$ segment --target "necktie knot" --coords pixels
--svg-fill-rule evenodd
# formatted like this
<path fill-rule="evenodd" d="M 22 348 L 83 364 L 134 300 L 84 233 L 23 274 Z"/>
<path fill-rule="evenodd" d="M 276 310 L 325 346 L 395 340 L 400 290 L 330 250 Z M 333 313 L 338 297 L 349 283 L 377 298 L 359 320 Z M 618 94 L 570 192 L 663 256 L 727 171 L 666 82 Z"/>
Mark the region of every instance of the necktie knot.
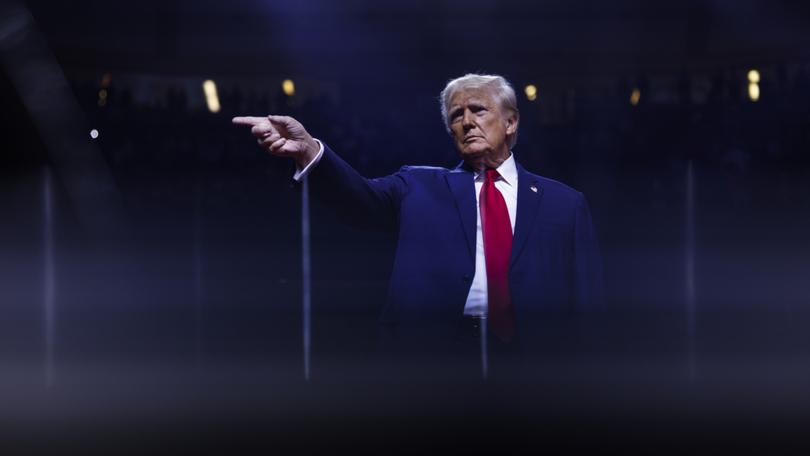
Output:
<path fill-rule="evenodd" d="M 491 181 L 493 182 L 497 180 L 500 176 L 500 175 L 497 170 L 492 168 L 489 168 L 485 170 L 485 181 Z"/>

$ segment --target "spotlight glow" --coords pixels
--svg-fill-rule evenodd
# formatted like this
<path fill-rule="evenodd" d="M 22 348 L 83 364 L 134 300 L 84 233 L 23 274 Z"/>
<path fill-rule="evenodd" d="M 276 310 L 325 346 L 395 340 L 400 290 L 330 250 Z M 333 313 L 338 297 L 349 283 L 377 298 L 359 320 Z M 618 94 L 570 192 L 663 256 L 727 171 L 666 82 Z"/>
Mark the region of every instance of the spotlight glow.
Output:
<path fill-rule="evenodd" d="M 207 107 L 211 113 L 215 113 L 219 112 L 221 108 L 218 96 L 216 84 L 213 80 L 207 80 L 203 82 L 203 88 L 206 99 Z"/>
<path fill-rule="evenodd" d="M 282 82 L 282 89 L 285 95 L 289 96 L 293 96 L 295 93 L 295 86 L 294 82 L 290 79 L 287 79 Z"/>
<path fill-rule="evenodd" d="M 91 139 L 97 139 L 99 136 L 99 131 L 96 129 L 91 129 L 90 134 Z"/>
<path fill-rule="evenodd" d="M 535 101 L 537 98 L 538 93 L 536 85 L 530 84 L 525 87 L 524 91 L 526 96 L 529 101 Z"/>
<path fill-rule="evenodd" d="M 748 97 L 752 102 L 756 102 L 760 97 L 760 89 L 759 84 L 761 77 L 759 71 L 755 69 L 750 69 L 747 74 L 748 84 Z"/>
<path fill-rule="evenodd" d="M 748 84 L 748 93 L 749 99 L 753 102 L 757 102 L 760 97 L 760 88 L 758 84 L 753 82 L 752 82 Z"/>
<path fill-rule="evenodd" d="M 632 91 L 630 98 L 630 102 L 632 106 L 637 106 L 640 100 L 641 94 L 640 89 L 636 88 L 635 87 Z"/>

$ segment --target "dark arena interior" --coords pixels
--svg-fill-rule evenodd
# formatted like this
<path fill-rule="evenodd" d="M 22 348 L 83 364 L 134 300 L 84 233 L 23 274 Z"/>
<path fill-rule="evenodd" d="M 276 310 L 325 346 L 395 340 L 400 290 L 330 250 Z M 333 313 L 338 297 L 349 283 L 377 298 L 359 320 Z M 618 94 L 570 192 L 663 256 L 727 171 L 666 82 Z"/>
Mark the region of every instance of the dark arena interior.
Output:
<path fill-rule="evenodd" d="M 582 1 L 538 0 L 331 1 L 243 0 L 231 2 L 168 0 L 139 2 L 3 0 L 0 14 L 0 454 L 173 454 L 448 453 L 573 452 L 706 453 L 758 451 L 768 455 L 802 450 L 810 414 L 810 7 L 802 2 L 742 0 Z M 441 118 L 438 96 L 448 80 L 466 73 L 500 73 L 515 85 L 521 124 L 514 153 L 526 169 L 572 186 L 587 196 L 604 263 L 606 303 L 598 312 L 553 313 L 537 327 L 541 348 L 484 379 L 470 360 L 439 356 L 391 357 L 382 346 L 379 316 L 386 299 L 397 231 L 354 224 L 293 182 L 294 164 L 261 150 L 247 128 L 231 124 L 232 116 L 280 114 L 294 117 L 366 177 L 385 176 L 405 165 L 455 166 L 459 160 Z"/>

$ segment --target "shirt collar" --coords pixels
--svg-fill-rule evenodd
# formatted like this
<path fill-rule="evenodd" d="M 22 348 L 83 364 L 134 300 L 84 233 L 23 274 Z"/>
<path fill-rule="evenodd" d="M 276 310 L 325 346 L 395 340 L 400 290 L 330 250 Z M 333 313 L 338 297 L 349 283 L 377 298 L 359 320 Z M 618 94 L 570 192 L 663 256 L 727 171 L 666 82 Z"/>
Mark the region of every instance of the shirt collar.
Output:
<path fill-rule="evenodd" d="M 514 155 L 510 150 L 510 155 L 496 170 L 504 182 L 511 186 L 515 184 L 517 180 L 517 170 Z M 475 174 L 475 180 L 483 179 L 484 171 L 477 171 Z"/>

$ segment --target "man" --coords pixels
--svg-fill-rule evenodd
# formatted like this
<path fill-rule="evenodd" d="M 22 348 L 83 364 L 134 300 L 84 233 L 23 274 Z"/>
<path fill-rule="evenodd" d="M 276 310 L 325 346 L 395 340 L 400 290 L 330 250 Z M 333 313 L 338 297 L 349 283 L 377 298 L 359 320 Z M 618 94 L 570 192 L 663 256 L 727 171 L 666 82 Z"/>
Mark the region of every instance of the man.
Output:
<path fill-rule="evenodd" d="M 514 88 L 501 76 L 469 74 L 449 82 L 441 94 L 442 117 L 463 162 L 454 169 L 407 165 L 392 175 L 370 180 L 361 176 L 325 144 L 313 138 L 297 120 L 285 116 L 235 117 L 233 123 L 250 126 L 260 146 L 275 155 L 292 158 L 297 163 L 296 181 L 307 176 L 313 195 L 353 216 L 392 221 L 398 226 L 398 242 L 387 303 L 381 319 L 413 343 L 425 342 L 429 348 L 439 341 L 452 340 L 465 325 L 489 327 L 490 338 L 504 346 L 530 346 L 545 335 L 539 328 L 554 317 L 600 306 L 602 295 L 602 279 L 599 253 L 587 204 L 582 194 L 556 181 L 527 172 L 516 161 L 511 151 L 517 139 L 519 118 Z"/>

